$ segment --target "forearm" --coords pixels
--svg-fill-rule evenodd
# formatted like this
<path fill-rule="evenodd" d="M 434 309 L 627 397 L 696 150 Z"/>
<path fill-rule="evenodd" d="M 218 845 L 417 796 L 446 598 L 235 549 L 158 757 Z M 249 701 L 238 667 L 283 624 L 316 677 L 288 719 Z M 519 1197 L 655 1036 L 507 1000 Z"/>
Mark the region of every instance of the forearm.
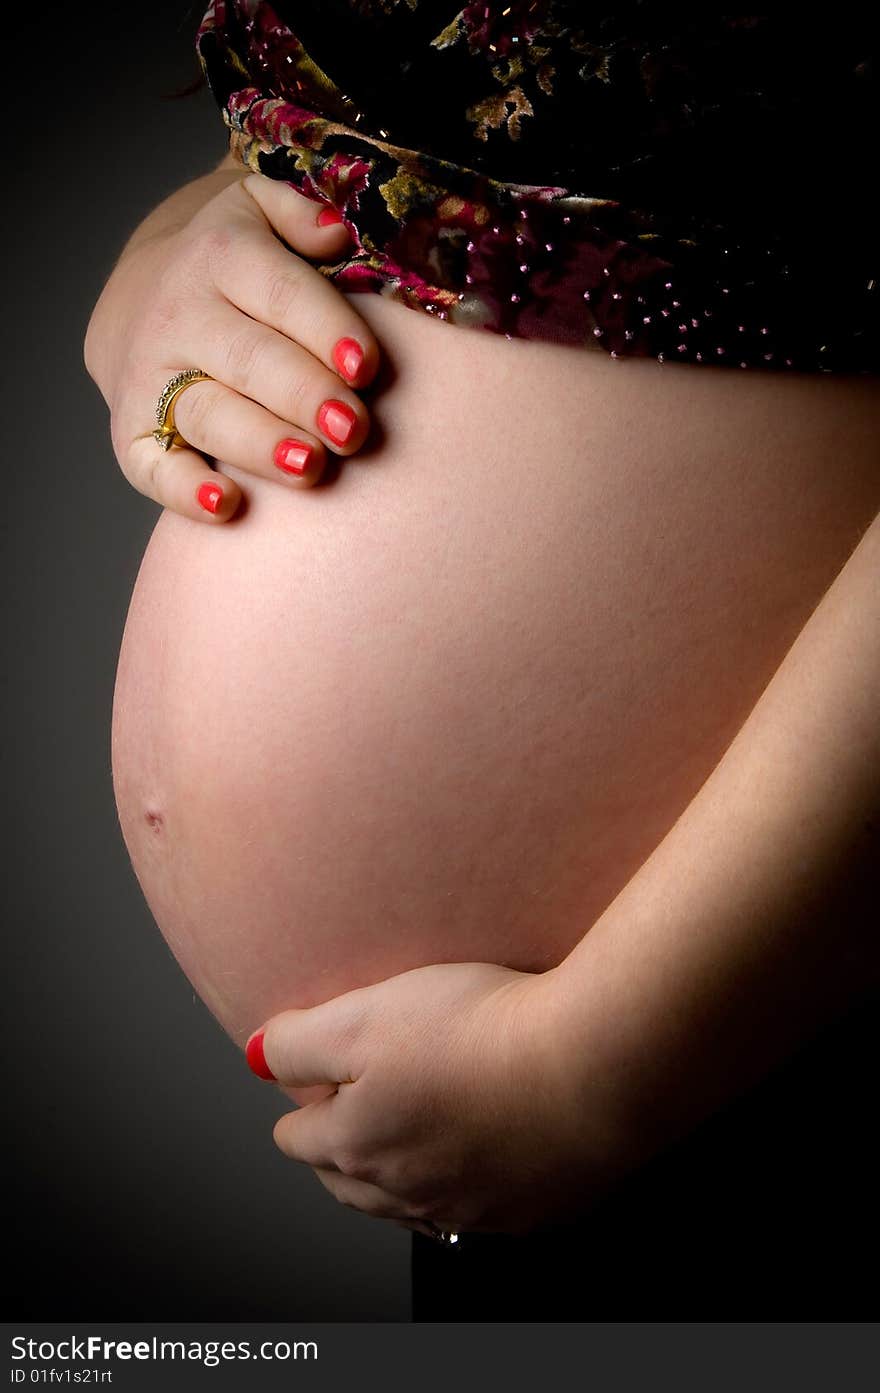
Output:
<path fill-rule="evenodd" d="M 605 1091 L 637 1163 L 767 1072 L 818 1026 L 878 979 L 877 936 L 868 923 L 868 907 L 880 889 L 880 517 L 876 518 L 813 614 L 720 763 L 668 835 L 563 963 L 551 975 L 555 1032 L 577 1089 Z"/>

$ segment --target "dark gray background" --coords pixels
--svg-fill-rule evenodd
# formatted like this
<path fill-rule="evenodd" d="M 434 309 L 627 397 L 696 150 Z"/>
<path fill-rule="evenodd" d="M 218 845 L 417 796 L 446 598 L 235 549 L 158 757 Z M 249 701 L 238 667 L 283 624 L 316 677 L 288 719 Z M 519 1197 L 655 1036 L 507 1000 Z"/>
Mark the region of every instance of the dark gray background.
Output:
<path fill-rule="evenodd" d="M 282 1158 L 271 1140 L 272 1123 L 284 1109 L 274 1091 L 258 1083 L 185 979 L 157 930 L 135 879 L 118 827 L 111 783 L 109 729 L 117 656 L 135 573 L 160 509 L 126 484 L 111 449 L 108 410 L 81 362 L 88 317 L 126 239 L 148 211 L 181 184 L 213 168 L 227 147 L 222 119 L 207 90 L 176 101 L 162 98 L 198 76 L 193 37 L 205 7 L 200 0 L 144 0 L 140 3 L 30 6 L 4 35 L 6 299 L 4 486 L 10 703 L 6 724 L 7 776 L 6 1050 L 9 1270 L 18 1288 L 7 1316 L 22 1319 L 291 1319 L 388 1321 L 410 1319 L 409 1233 L 339 1206 L 308 1170 Z"/>
<path fill-rule="evenodd" d="M 215 165 L 226 145 L 223 123 L 207 91 L 174 102 L 161 96 L 197 76 L 193 44 L 203 0 L 145 0 L 141 3 L 25 6 L 13 33 L 4 20 L 4 176 L 5 208 L 4 498 L 8 661 L 6 737 L 6 1223 L 11 1319 L 133 1321 L 249 1320 L 404 1321 L 410 1319 L 409 1234 L 339 1207 L 309 1172 L 283 1159 L 270 1140 L 278 1098 L 249 1075 L 239 1054 L 192 992 L 145 906 L 118 829 L 111 781 L 109 732 L 117 656 L 135 573 L 160 510 L 125 482 L 110 447 L 108 410 L 82 364 L 82 340 L 95 302 L 129 233 L 164 196 Z M 819 1041 L 729 1134 L 740 1141 L 722 1186 L 706 1181 L 712 1218 L 788 1193 L 788 1229 L 808 1252 L 806 1274 L 825 1278 L 815 1308 L 780 1300 L 779 1315 L 792 1319 L 863 1316 L 876 1285 L 862 1281 L 858 1266 L 876 1253 L 878 1151 L 871 1130 L 877 1071 L 877 1022 L 865 1011 Z M 747 1293 L 780 1235 L 768 1225 L 742 1283 Z M 653 1260 L 675 1263 L 674 1241 Z M 752 1318 L 753 1310 L 729 1310 L 731 1319 Z"/>

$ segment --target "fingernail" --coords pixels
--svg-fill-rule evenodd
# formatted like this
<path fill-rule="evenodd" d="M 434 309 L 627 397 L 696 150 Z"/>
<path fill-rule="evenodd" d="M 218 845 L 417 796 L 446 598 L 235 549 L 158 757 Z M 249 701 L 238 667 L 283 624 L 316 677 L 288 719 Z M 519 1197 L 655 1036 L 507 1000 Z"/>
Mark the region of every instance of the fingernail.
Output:
<path fill-rule="evenodd" d="M 246 1060 L 252 1072 L 260 1078 L 267 1081 L 278 1081 L 266 1063 L 263 1046 L 265 1031 L 261 1030 L 250 1037 L 245 1048 L 245 1054 Z"/>
<path fill-rule="evenodd" d="M 343 218 L 342 214 L 332 207 L 325 207 L 318 215 L 316 219 L 317 225 L 322 227 L 343 222 Z"/>
<path fill-rule="evenodd" d="M 337 341 L 332 352 L 333 361 L 340 373 L 350 381 L 354 381 L 364 361 L 364 353 L 359 343 L 351 337 L 344 337 Z"/>
<path fill-rule="evenodd" d="M 310 445 L 295 439 L 284 439 L 277 446 L 274 452 L 273 459 L 274 464 L 284 472 L 300 476 L 304 474 L 313 451 Z"/>
<path fill-rule="evenodd" d="M 335 444 L 344 445 L 350 436 L 356 424 L 357 418 L 353 410 L 346 403 L 331 399 L 324 402 L 318 410 L 316 419 L 319 429 L 327 435 Z"/>
<path fill-rule="evenodd" d="M 223 491 L 214 484 L 206 481 L 200 485 L 197 491 L 197 499 L 200 505 L 210 513 L 215 514 L 223 499 Z"/>

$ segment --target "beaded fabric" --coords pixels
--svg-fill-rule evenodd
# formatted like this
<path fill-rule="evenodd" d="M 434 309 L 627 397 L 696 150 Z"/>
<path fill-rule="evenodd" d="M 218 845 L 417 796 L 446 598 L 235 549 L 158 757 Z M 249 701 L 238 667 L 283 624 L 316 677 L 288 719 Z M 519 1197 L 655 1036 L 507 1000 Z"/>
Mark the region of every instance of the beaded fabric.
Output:
<path fill-rule="evenodd" d="M 716 15 L 709 7 L 631 0 L 610 12 L 578 0 L 515 0 L 468 4 L 437 0 L 212 0 L 195 40 L 199 61 L 229 129 L 231 149 L 244 165 L 340 209 L 353 238 L 340 260 L 313 264 L 342 290 L 374 290 L 437 318 L 517 337 L 602 349 L 613 355 L 737 367 L 862 374 L 880 372 L 880 244 L 874 219 L 871 167 L 877 151 L 878 107 L 874 67 L 875 31 L 864 8 L 839 3 L 832 11 Z"/>

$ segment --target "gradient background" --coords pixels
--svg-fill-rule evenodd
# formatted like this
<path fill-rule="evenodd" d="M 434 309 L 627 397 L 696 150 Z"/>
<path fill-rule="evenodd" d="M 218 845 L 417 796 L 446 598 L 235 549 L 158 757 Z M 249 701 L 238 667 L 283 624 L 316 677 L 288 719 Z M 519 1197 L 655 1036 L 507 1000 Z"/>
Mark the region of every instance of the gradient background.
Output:
<path fill-rule="evenodd" d="M 162 940 L 137 884 L 119 831 L 111 782 L 109 734 L 115 669 L 127 608 L 141 556 L 161 510 L 126 483 L 109 443 L 109 411 L 82 364 L 82 344 L 90 313 L 130 232 L 154 206 L 182 184 L 212 169 L 227 148 L 221 116 L 207 90 L 179 100 L 162 100 L 198 75 L 193 38 L 206 5 L 178 0 L 115 4 L 21 6 L 13 34 L 4 20 L 6 67 L 6 301 L 4 505 L 10 704 L 6 722 L 6 1005 L 8 1267 L 19 1288 L 6 1319 L 285 1319 L 399 1321 L 410 1320 L 409 1232 L 339 1206 L 310 1172 L 278 1153 L 270 1133 L 284 1101 L 253 1079 L 235 1048 L 197 998 Z"/>
<path fill-rule="evenodd" d="M 7 1320 L 410 1320 L 409 1234 L 338 1206 L 310 1172 L 282 1158 L 270 1136 L 283 1104 L 249 1075 L 238 1053 L 191 989 L 153 923 L 129 863 L 115 814 L 108 737 L 116 662 L 131 590 L 159 509 L 127 484 L 111 451 L 108 410 L 81 362 L 88 317 L 126 239 L 148 211 L 180 185 L 214 167 L 226 147 L 224 126 L 207 90 L 177 101 L 161 97 L 198 75 L 193 46 L 203 0 L 23 7 L 6 39 L 5 170 L 6 300 L 4 506 L 9 677 L 6 728 L 6 1059 L 5 1236 L 14 1291 Z M 812 1045 L 781 1081 L 732 1117 L 729 1171 L 715 1184 L 694 1145 L 678 1198 L 701 1176 L 709 1205 L 748 1217 L 752 1193 L 773 1208 L 786 1192 L 789 1230 L 811 1254 L 844 1306 L 824 1316 L 863 1318 L 874 1296 L 857 1273 L 863 1256 L 876 1258 L 878 1149 L 870 1127 L 876 1108 L 877 1026 L 864 1010 Z M 663 1273 L 675 1260 L 675 1198 L 670 1192 L 667 1238 L 652 1257 Z M 823 1310 L 787 1309 L 780 1291 L 782 1318 L 822 1318 Z"/>

